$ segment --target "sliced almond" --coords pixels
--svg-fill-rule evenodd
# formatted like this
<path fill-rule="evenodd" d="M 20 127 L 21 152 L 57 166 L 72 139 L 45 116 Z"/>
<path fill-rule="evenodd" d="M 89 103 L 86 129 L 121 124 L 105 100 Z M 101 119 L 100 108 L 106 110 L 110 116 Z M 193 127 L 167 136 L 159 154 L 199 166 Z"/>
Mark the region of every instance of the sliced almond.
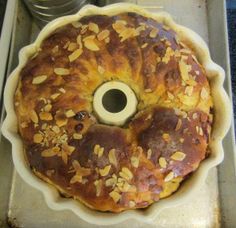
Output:
<path fill-rule="evenodd" d="M 98 151 L 98 155 L 97 153 L 98 157 L 98 158 L 102 157 L 104 150 L 103 146 L 102 148 L 101 146 Z"/>
<path fill-rule="evenodd" d="M 73 50 L 77 49 L 77 43 L 71 42 L 68 46 L 67 50 L 70 51 L 75 51 Z"/>
<path fill-rule="evenodd" d="M 197 113 L 193 113 L 192 117 L 195 121 L 198 117 L 198 114 Z"/>
<path fill-rule="evenodd" d="M 90 22 L 88 26 L 88 29 L 93 32 L 98 33 L 99 33 L 99 29 L 98 25 L 92 22 Z"/>
<path fill-rule="evenodd" d="M 56 119 L 56 123 L 58 127 L 61 127 L 66 125 L 68 121 L 68 119 L 64 118 L 65 119 L 61 118 L 58 118 L 60 119 Z"/>
<path fill-rule="evenodd" d="M 52 131 L 56 133 L 57 135 L 60 131 L 60 128 L 59 127 L 55 125 L 55 126 L 52 127 Z"/>
<path fill-rule="evenodd" d="M 152 154 L 152 150 L 150 149 L 148 149 L 147 154 L 147 159 L 151 159 Z"/>
<path fill-rule="evenodd" d="M 110 32 L 109 30 L 105 30 L 101 31 L 97 36 L 97 38 L 100 42 L 101 41 L 107 38 L 108 36 L 109 38 Z"/>
<path fill-rule="evenodd" d="M 52 93 L 51 98 L 54 100 L 62 94 L 58 93 L 54 93 L 56 94 L 53 94 Z"/>
<path fill-rule="evenodd" d="M 111 168 L 111 165 L 108 165 L 103 168 L 104 169 L 99 169 L 99 174 L 102 176 L 107 176 L 108 175 Z"/>
<path fill-rule="evenodd" d="M 33 138 L 34 143 L 41 143 L 43 140 L 43 136 L 40 134 L 35 134 Z"/>
<path fill-rule="evenodd" d="M 144 43 L 141 47 L 142 49 L 148 46 L 148 43 Z"/>
<path fill-rule="evenodd" d="M 203 87 L 201 91 L 200 95 L 203 100 L 207 99 L 209 96 L 208 91 Z"/>
<path fill-rule="evenodd" d="M 79 45 L 79 49 L 82 49 L 83 45 L 82 43 L 82 39 L 81 35 L 78 35 L 76 40 L 78 45 Z"/>
<path fill-rule="evenodd" d="M 101 179 L 99 180 L 94 181 L 94 184 L 96 188 L 96 196 L 99 197 L 101 193 L 102 187 L 102 180 Z"/>
<path fill-rule="evenodd" d="M 34 111 L 36 110 L 31 110 L 29 116 L 30 114 L 30 120 L 31 118 L 32 122 L 37 124 L 38 122 L 38 116 L 36 112 Z"/>
<path fill-rule="evenodd" d="M 175 129 L 175 131 L 177 131 L 181 128 L 182 124 L 182 120 L 180 119 L 178 119 Z"/>
<path fill-rule="evenodd" d="M 105 43 L 109 43 L 110 41 L 110 37 L 106 37 L 108 38 L 105 38 Z"/>
<path fill-rule="evenodd" d="M 150 33 L 149 35 L 151 38 L 155 38 L 156 37 L 158 33 L 158 29 L 157 28 L 153 28 Z"/>
<path fill-rule="evenodd" d="M 78 21 L 76 21 L 71 23 L 74 28 L 80 28 L 82 25 L 83 24 Z"/>
<path fill-rule="evenodd" d="M 117 179 L 116 179 L 112 177 L 112 178 L 107 179 L 105 183 L 105 186 L 108 187 L 114 187 L 116 185 L 117 181 Z"/>
<path fill-rule="evenodd" d="M 184 138 L 180 138 L 179 142 L 180 141 L 182 144 L 184 142 Z"/>
<path fill-rule="evenodd" d="M 179 61 L 179 67 L 182 79 L 184 80 L 182 81 L 186 81 L 185 82 L 189 80 L 188 68 L 187 67 L 185 62 L 183 61 Z"/>
<path fill-rule="evenodd" d="M 98 51 L 100 50 L 95 41 L 95 36 L 89 36 L 83 39 L 84 43 L 84 46 L 88 49 L 92 51 Z"/>
<path fill-rule="evenodd" d="M 52 53 L 54 54 L 58 52 L 59 50 L 59 46 L 57 44 L 54 48 L 53 46 Z"/>
<path fill-rule="evenodd" d="M 168 173 L 169 174 L 165 177 L 164 181 L 167 182 L 171 181 L 174 177 L 174 172 L 170 171 L 172 172 Z"/>
<path fill-rule="evenodd" d="M 77 174 L 71 178 L 70 183 L 71 184 L 73 184 L 77 182 L 80 183 L 82 183 L 83 179 L 82 176 L 81 176 Z"/>
<path fill-rule="evenodd" d="M 54 73 L 61 76 L 67 75 L 71 74 L 70 73 L 69 69 L 63 68 L 54 68 Z"/>
<path fill-rule="evenodd" d="M 164 133 L 162 136 L 163 139 L 167 142 L 171 141 L 170 140 L 170 135 L 168 133 Z"/>
<path fill-rule="evenodd" d="M 181 161 L 185 159 L 186 156 L 187 155 L 180 151 L 178 151 L 174 153 L 171 157 L 171 159 L 178 161 Z"/>
<path fill-rule="evenodd" d="M 116 150 L 115 149 L 111 149 L 108 153 L 109 162 L 115 166 L 116 168 L 117 166 L 116 152 L 115 154 Z"/>
<path fill-rule="evenodd" d="M 168 91 L 167 90 L 167 95 L 170 100 L 173 100 L 174 99 L 174 95 Z"/>
<path fill-rule="evenodd" d="M 134 207 L 136 206 L 136 203 L 133 201 L 129 201 L 129 207 L 133 208 Z"/>
<path fill-rule="evenodd" d="M 41 76 L 37 76 L 33 78 L 32 83 L 32 84 L 36 84 L 34 85 L 39 84 L 40 84 L 44 82 L 47 78 L 49 76 L 45 75 L 39 75 Z"/>
<path fill-rule="evenodd" d="M 113 191 L 109 193 L 109 195 L 114 201 L 116 203 L 120 200 L 121 196 L 118 192 L 114 191 Z"/>
<path fill-rule="evenodd" d="M 161 168 L 166 168 L 167 166 L 167 162 L 165 158 L 164 157 L 160 157 L 158 161 L 159 164 Z"/>
<path fill-rule="evenodd" d="M 93 151 L 95 155 L 96 154 L 97 155 L 99 151 L 100 147 L 100 145 L 96 144 L 94 147 Z"/>
<path fill-rule="evenodd" d="M 153 92 L 152 89 L 148 88 L 149 89 L 145 89 L 144 92 L 147 93 L 152 93 Z"/>
<path fill-rule="evenodd" d="M 43 151 L 42 150 L 41 156 L 44 157 L 51 157 L 57 155 L 59 153 L 60 149 L 59 147 L 52 147 L 54 148 L 47 149 Z"/>
<path fill-rule="evenodd" d="M 46 104 L 48 105 L 44 106 L 44 111 L 46 112 L 50 112 L 52 108 L 52 105 L 50 104 Z"/>
<path fill-rule="evenodd" d="M 74 133 L 73 136 L 74 139 L 79 140 L 83 138 L 82 134 L 76 133 Z"/>
<path fill-rule="evenodd" d="M 121 171 L 120 173 L 119 171 L 119 175 L 129 181 L 130 180 L 133 178 L 133 174 L 132 173 L 127 167 L 123 167 Z"/>
<path fill-rule="evenodd" d="M 80 56 L 83 52 L 83 51 L 80 47 L 80 49 L 75 50 L 72 54 L 68 56 L 70 62 L 72 62 L 76 60 L 76 59 L 80 57 Z"/>
<path fill-rule="evenodd" d="M 193 90 L 193 86 L 187 86 L 185 89 L 185 94 L 189 96 L 192 96 Z"/>
<path fill-rule="evenodd" d="M 139 158 L 135 156 L 132 156 L 131 159 L 131 165 L 136 168 L 138 168 L 139 164 Z"/>
<path fill-rule="evenodd" d="M 81 29 L 80 33 L 82 34 L 85 34 L 87 32 L 88 26 L 89 25 L 83 25 L 82 24 Z"/>
<path fill-rule="evenodd" d="M 71 109 L 67 111 L 66 110 L 65 114 L 67 118 L 68 118 L 72 117 L 76 115 L 74 111 Z"/>
<path fill-rule="evenodd" d="M 128 23 L 126 21 L 122 20 L 117 20 L 116 22 L 112 24 L 113 29 L 118 33 L 120 33 L 126 29 L 126 26 L 124 26 Z"/>
<path fill-rule="evenodd" d="M 100 74 L 104 74 L 105 70 L 102 66 L 98 65 L 98 71 Z"/>
<path fill-rule="evenodd" d="M 40 119 L 43 120 L 49 121 L 53 119 L 52 114 L 48 112 L 40 112 L 39 115 Z"/>

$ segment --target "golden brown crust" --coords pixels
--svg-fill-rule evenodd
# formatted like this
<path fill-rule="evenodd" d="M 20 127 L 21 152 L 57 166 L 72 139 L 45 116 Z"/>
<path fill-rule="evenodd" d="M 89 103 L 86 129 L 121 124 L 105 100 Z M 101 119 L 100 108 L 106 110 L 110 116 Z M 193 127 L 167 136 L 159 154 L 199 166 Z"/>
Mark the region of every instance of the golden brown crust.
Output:
<path fill-rule="evenodd" d="M 205 158 L 211 130 L 212 117 L 210 110 L 212 103 L 209 86 L 204 69 L 198 62 L 191 49 L 180 42 L 175 32 L 162 24 L 134 13 L 128 13 L 110 17 L 106 16 L 92 16 L 83 18 L 78 22 L 64 26 L 44 40 L 38 53 L 30 59 L 21 72 L 21 78 L 15 96 L 15 107 L 19 122 L 19 130 L 25 146 L 26 156 L 30 166 L 39 177 L 52 184 L 68 196 L 80 200 L 88 206 L 97 210 L 118 212 L 124 210 L 135 208 L 142 208 L 169 195 L 176 190 L 183 179 L 197 168 L 200 162 Z M 139 101 L 137 114 L 123 127 L 104 126 L 98 123 L 92 109 L 92 101 L 94 92 L 98 86 L 109 80 L 118 80 L 127 84 L 134 90 Z"/>

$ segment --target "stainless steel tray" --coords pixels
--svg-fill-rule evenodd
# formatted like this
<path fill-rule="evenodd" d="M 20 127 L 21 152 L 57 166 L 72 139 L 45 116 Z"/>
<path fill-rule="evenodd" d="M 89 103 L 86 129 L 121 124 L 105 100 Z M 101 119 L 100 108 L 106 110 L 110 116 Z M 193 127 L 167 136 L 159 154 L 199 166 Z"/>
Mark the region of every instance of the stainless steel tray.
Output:
<path fill-rule="evenodd" d="M 152 224 L 141 224 L 136 221 L 129 221 L 112 227 L 128 227 L 132 228 L 141 227 L 194 227 L 198 228 L 207 227 L 236 227 L 236 193 L 235 160 L 235 152 L 234 131 L 233 126 L 224 141 L 225 155 L 225 159 L 218 169 L 215 168 L 210 171 L 206 182 L 190 201 L 177 207 L 163 210 L 156 221 Z M 0 227 L 24 227 L 28 228 L 47 227 L 57 228 L 62 227 L 96 227 L 85 222 L 80 219 L 70 211 L 54 211 L 47 207 L 42 194 L 25 183 L 14 170 L 11 159 L 11 148 L 8 142 L 1 136 L 0 144 Z M 164 10 L 170 13 L 178 23 L 185 25 L 200 34 L 210 46 L 212 58 L 225 69 L 227 75 L 225 83 L 225 87 L 232 100 L 228 52 L 226 24 L 225 3 L 223 0 L 159 0 L 131 0 L 125 2 L 132 2 L 143 6 L 154 12 Z M 0 75 L 0 78 L 8 75 L 11 70 L 16 66 L 18 59 L 18 52 L 20 48 L 35 39 L 39 30 L 21 0 L 18 0 L 15 8 L 16 16 L 12 28 L 13 30 L 11 42 L 11 48 L 5 47 L 5 51 L 9 54 L 8 64 L 5 65 L 8 73 Z M 7 18 L 12 16 L 12 8 L 8 7 L 6 14 Z M 99 1 L 100 5 L 113 3 L 119 1 Z M 3 106 L 0 113 L 4 113 Z M 13 1 L 15 0 L 8 0 L 8 4 Z M 7 39 L 11 39 L 8 35 Z"/>

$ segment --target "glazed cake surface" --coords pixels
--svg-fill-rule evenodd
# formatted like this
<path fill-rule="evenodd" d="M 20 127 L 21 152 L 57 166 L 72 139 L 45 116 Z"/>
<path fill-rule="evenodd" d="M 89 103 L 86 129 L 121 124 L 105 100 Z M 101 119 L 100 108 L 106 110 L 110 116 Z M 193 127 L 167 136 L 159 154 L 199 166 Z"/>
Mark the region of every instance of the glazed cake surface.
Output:
<path fill-rule="evenodd" d="M 69 24 L 58 29 L 44 40 L 39 51 L 28 62 L 22 70 L 15 96 L 15 109 L 17 114 L 19 131 L 24 143 L 25 157 L 33 172 L 40 178 L 56 187 L 65 197 L 71 197 L 82 202 L 91 208 L 102 211 L 118 212 L 129 209 L 146 207 L 154 202 L 170 195 L 177 190 L 181 182 L 198 167 L 201 161 L 207 156 L 212 122 L 212 111 L 213 107 L 209 84 L 204 70 L 189 47 L 179 41 L 175 31 L 156 21 L 134 13 L 124 13 L 113 16 L 103 16 L 99 15 L 84 17 L 79 21 Z M 92 109 L 93 95 L 97 88 L 104 83 L 112 80 L 124 82 L 134 91 L 138 100 L 137 112 L 124 126 L 118 127 L 101 124 Z"/>

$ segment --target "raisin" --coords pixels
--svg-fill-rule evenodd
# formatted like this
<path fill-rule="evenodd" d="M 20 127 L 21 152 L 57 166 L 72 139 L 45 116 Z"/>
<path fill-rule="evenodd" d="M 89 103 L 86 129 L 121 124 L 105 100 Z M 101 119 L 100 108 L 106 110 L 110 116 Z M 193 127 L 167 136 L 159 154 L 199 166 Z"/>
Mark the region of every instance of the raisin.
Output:
<path fill-rule="evenodd" d="M 83 129 L 83 125 L 84 124 L 80 123 L 75 126 L 75 130 L 78 132 L 82 130 Z"/>
<path fill-rule="evenodd" d="M 87 115 L 88 115 L 86 111 L 81 111 L 77 113 L 76 114 L 74 118 L 79 121 L 83 120 Z"/>

